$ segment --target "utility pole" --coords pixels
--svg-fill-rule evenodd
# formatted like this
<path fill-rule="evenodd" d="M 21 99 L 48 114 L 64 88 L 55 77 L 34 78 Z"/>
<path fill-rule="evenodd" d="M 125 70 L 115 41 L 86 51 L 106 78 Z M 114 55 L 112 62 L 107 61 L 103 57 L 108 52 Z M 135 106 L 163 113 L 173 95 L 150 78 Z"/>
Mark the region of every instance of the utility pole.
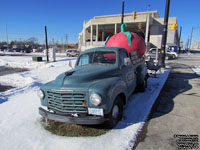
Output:
<path fill-rule="evenodd" d="M 193 28 L 194 30 L 193 26 L 192 29 L 190 41 L 189 49 L 191 49 L 192 45 L 193 32 Z"/>
<path fill-rule="evenodd" d="M 49 62 L 48 49 L 48 45 L 47 32 L 47 26 L 45 26 L 45 33 L 46 47 L 46 54 L 47 62 Z"/>
<path fill-rule="evenodd" d="M 7 52 L 8 50 L 8 34 L 7 27 L 7 23 L 6 25 L 6 32 L 7 44 Z"/>
<path fill-rule="evenodd" d="M 188 35 L 187 45 L 187 49 L 189 49 L 189 45 L 190 37 Z"/>
<path fill-rule="evenodd" d="M 122 7 L 122 13 L 121 24 L 125 23 L 124 22 L 124 0 L 123 0 Z"/>
<path fill-rule="evenodd" d="M 63 37 L 61 37 L 62 47 L 62 51 L 64 51 L 64 46 Z"/>
<path fill-rule="evenodd" d="M 54 38 L 52 38 L 52 45 L 55 46 L 54 43 L 55 45 L 54 41 Z"/>
<path fill-rule="evenodd" d="M 166 0 L 165 16 L 164 20 L 164 24 L 162 36 L 161 51 L 161 57 L 159 59 L 159 63 L 163 69 L 164 67 L 165 69 L 165 51 L 166 45 L 167 35 L 168 21 L 169 12 L 170 0 Z"/>
<path fill-rule="evenodd" d="M 65 37 L 66 48 L 68 48 L 68 34 L 66 32 Z"/>
<path fill-rule="evenodd" d="M 180 32 L 178 45 L 178 52 L 180 55 L 180 48 L 181 50 L 180 46 L 181 38 L 182 26 L 180 28 Z"/>

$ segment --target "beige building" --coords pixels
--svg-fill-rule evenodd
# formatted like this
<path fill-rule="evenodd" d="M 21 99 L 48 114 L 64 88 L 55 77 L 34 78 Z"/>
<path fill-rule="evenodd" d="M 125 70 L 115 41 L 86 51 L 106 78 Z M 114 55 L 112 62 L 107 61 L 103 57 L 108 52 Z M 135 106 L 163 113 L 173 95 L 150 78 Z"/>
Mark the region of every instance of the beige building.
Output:
<path fill-rule="evenodd" d="M 79 33 L 79 49 L 82 51 L 86 49 L 101 46 L 103 46 L 105 41 L 107 37 L 117 33 L 120 32 L 121 22 L 121 13 L 116 15 L 97 16 L 88 21 L 84 21 L 83 26 L 82 32 Z M 141 28 L 145 35 L 145 41 L 148 46 L 148 48 L 152 47 L 156 47 L 160 48 L 161 46 L 163 27 L 164 18 L 160 18 L 158 12 L 156 11 L 149 11 L 145 12 L 138 12 L 136 13 L 136 17 L 134 19 L 134 13 L 128 13 L 124 14 L 124 23 L 128 24 L 126 29 L 125 27 L 125 31 L 129 31 L 134 32 L 138 31 L 139 25 Z M 177 23 L 177 18 L 175 17 L 169 17 L 168 24 L 168 34 L 167 43 L 177 45 L 178 39 L 178 35 L 177 30 L 170 30 L 173 23 Z"/>
<path fill-rule="evenodd" d="M 196 40 L 194 43 L 193 48 L 195 49 L 199 49 L 199 41 Z"/>

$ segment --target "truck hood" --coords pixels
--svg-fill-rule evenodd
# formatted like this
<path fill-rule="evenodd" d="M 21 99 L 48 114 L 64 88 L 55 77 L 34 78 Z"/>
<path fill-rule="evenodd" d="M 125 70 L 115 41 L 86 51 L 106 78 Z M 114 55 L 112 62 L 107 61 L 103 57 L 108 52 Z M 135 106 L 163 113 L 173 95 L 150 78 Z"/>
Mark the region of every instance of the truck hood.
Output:
<path fill-rule="evenodd" d="M 78 67 L 72 70 L 70 70 L 58 76 L 54 82 L 55 83 L 58 85 L 59 84 L 64 87 L 67 86 L 78 84 L 88 84 L 89 87 L 89 82 L 92 82 L 106 78 L 118 76 L 118 68 L 115 67 L 110 65 L 88 65 L 86 66 Z"/>

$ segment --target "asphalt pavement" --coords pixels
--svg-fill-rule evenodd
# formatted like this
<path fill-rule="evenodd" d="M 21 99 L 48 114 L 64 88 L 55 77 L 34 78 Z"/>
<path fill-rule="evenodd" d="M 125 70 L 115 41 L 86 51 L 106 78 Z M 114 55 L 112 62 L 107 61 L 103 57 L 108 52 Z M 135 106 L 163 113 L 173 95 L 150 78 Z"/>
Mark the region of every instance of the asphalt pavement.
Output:
<path fill-rule="evenodd" d="M 0 66 L 0 76 L 6 75 L 9 74 L 21 72 L 28 71 L 28 69 L 22 68 L 14 68 L 10 67 Z"/>
<path fill-rule="evenodd" d="M 174 150 L 181 146 L 186 146 L 186 149 L 190 149 L 192 144 L 195 145 L 194 149 L 199 149 L 200 144 L 199 140 L 200 132 L 200 77 L 193 72 L 191 68 L 194 66 L 200 66 L 200 53 L 198 52 L 192 51 L 192 53 L 185 54 L 181 54 L 178 59 L 174 60 L 167 61 L 167 65 L 171 66 L 171 72 L 153 108 L 150 116 L 148 121 L 146 122 L 142 131 L 138 137 L 138 141 L 133 149 L 140 150 Z M 191 144 L 188 148 L 187 144 Z M 182 139 L 182 143 L 180 142 Z"/>
<path fill-rule="evenodd" d="M 21 72 L 28 71 L 28 69 L 18 68 L 14 68 L 10 67 L 0 66 L 0 76 L 7 75 L 9 74 Z M 3 92 L 8 90 L 12 88 L 15 88 L 13 87 L 8 85 L 4 85 L 0 83 L 0 92 Z"/>

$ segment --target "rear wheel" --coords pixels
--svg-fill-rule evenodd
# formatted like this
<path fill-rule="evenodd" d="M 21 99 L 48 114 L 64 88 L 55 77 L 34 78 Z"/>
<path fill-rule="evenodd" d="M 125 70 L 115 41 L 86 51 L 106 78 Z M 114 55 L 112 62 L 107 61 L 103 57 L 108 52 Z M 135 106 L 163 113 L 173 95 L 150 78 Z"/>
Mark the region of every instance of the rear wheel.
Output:
<path fill-rule="evenodd" d="M 109 120 L 105 122 L 105 126 L 108 128 L 112 128 L 116 126 L 115 125 L 119 122 L 118 121 L 122 119 L 123 113 L 123 105 L 122 98 L 119 96 L 116 98 L 110 113 L 108 114 L 108 118 Z"/>
<path fill-rule="evenodd" d="M 139 87 L 139 91 L 144 92 L 145 92 L 145 90 L 147 87 L 147 79 L 146 77 L 143 81 L 143 82 Z"/>

